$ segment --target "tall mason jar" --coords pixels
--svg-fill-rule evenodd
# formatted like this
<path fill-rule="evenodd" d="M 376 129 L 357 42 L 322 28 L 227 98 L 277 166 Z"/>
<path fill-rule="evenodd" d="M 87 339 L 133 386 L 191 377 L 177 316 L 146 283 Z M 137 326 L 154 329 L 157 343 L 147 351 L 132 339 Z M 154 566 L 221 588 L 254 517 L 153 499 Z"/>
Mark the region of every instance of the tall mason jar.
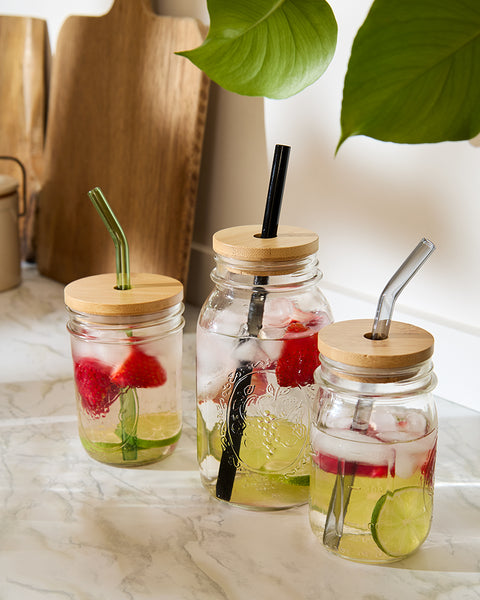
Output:
<path fill-rule="evenodd" d="M 316 403 L 311 434 L 312 454 L 312 472 L 309 514 L 312 529 L 329 551 L 348 559 L 368 563 L 390 562 L 400 560 L 418 549 L 429 533 L 433 507 L 434 475 L 437 441 L 437 414 L 432 392 L 436 384 L 432 361 L 434 339 L 428 332 L 410 324 L 392 322 L 388 339 L 371 340 L 372 320 L 355 320 L 335 323 L 324 329 L 319 336 L 320 366 L 315 375 L 321 389 Z"/>
<path fill-rule="evenodd" d="M 297 227 L 279 227 L 277 238 L 260 239 L 261 226 L 242 226 L 219 231 L 213 237 L 216 265 L 211 275 L 215 287 L 202 307 L 197 326 L 197 422 L 198 458 L 201 480 L 204 486 L 214 497 L 238 506 L 255 509 L 279 509 L 307 503 L 310 476 L 309 445 L 309 426 L 315 391 L 314 372 L 318 365 L 317 335 L 320 329 L 332 321 L 331 309 L 319 286 L 321 275 L 317 262 L 318 235 Z"/>
<path fill-rule="evenodd" d="M 103 274 L 76 280 L 65 287 L 65 301 L 69 315 L 67 327 L 70 334 L 80 441 L 89 455 L 100 462 L 125 467 L 144 465 L 165 458 L 173 452 L 180 437 L 182 428 L 181 385 L 183 310 L 183 288 L 180 282 L 172 278 L 153 274 L 131 274 L 132 290 L 116 289 L 116 274 Z"/>

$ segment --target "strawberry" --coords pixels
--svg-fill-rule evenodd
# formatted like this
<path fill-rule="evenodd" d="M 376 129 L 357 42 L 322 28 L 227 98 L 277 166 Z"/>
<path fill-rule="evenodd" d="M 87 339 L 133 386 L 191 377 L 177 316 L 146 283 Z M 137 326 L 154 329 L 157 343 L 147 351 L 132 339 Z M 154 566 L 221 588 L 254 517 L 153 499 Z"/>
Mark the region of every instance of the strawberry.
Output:
<path fill-rule="evenodd" d="M 162 386 L 165 383 L 167 378 L 165 369 L 163 367 L 155 357 L 144 353 L 138 346 L 133 345 L 128 356 L 125 360 L 114 372 L 111 377 L 112 382 L 122 388 L 128 387 L 133 388 L 146 388 Z"/>
<path fill-rule="evenodd" d="M 424 478 L 427 485 L 433 485 L 434 473 L 436 457 L 436 447 L 437 445 L 435 441 L 434 446 L 429 450 L 426 461 L 421 468 L 421 472 Z"/>
<path fill-rule="evenodd" d="M 309 331 L 307 326 L 297 321 L 291 321 L 286 330 L 282 349 L 276 365 L 276 374 L 279 385 L 283 387 L 294 387 L 314 383 L 314 371 L 320 365 L 317 343 L 318 332 L 308 335 L 301 336 L 299 335 Z"/>
<path fill-rule="evenodd" d="M 84 409 L 90 416 L 95 417 L 104 416 L 108 411 L 110 406 L 116 399 L 120 392 L 120 388 L 114 383 L 110 379 L 111 368 L 95 358 L 82 358 L 74 362 L 74 376 L 78 392 L 81 398 L 81 402 Z"/>

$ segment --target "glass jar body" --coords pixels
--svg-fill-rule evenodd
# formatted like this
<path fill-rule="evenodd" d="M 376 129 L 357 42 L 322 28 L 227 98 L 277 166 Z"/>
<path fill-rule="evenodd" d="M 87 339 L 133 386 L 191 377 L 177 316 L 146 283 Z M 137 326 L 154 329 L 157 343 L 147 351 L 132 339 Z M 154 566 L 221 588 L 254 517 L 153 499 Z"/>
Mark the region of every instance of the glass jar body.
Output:
<path fill-rule="evenodd" d="M 321 357 L 322 364 L 315 375 L 320 387 L 311 430 L 312 466 L 309 514 L 312 530 L 323 542 L 327 549 L 347 559 L 369 563 L 393 562 L 401 559 L 417 550 L 429 533 L 432 516 L 434 477 L 438 424 L 435 404 L 432 394 L 436 381 L 430 360 L 404 369 L 375 371 L 349 368 Z"/>
<path fill-rule="evenodd" d="M 309 464 L 309 425 L 312 405 L 316 390 L 313 374 L 318 362 L 317 335 L 319 330 L 332 321 L 330 307 L 319 287 L 320 274 L 315 257 L 287 263 L 262 263 L 262 275 L 258 276 L 259 265 L 243 261 L 232 261 L 216 256 L 217 266 L 212 273 L 215 288 L 205 302 L 199 317 L 197 331 L 197 452 L 202 484 L 213 496 L 241 507 L 256 509 L 282 509 L 308 502 Z"/>
<path fill-rule="evenodd" d="M 181 386 L 183 304 L 179 304 L 151 315 L 133 316 L 103 316 L 83 314 L 69 309 L 70 318 L 67 327 L 70 332 L 79 433 L 82 444 L 89 455 L 98 461 L 117 466 L 137 466 L 155 462 L 168 456 L 173 452 L 180 437 L 182 425 Z"/>

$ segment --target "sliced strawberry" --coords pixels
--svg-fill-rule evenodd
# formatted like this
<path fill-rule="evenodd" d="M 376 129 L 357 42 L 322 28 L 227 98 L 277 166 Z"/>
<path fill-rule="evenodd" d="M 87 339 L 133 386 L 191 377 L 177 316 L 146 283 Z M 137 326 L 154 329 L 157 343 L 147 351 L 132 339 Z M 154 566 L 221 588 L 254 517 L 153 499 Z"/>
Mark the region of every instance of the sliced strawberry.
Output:
<path fill-rule="evenodd" d="M 328 473 L 336 474 L 339 472 L 343 475 L 353 475 L 374 478 L 380 478 L 387 477 L 388 473 L 388 465 L 375 465 L 358 462 L 348 461 L 326 454 L 317 453 L 312 456 L 313 462 L 318 465 L 320 469 Z"/>
<path fill-rule="evenodd" d="M 436 451 L 437 443 L 435 442 L 434 446 L 429 450 L 426 461 L 421 468 L 421 472 L 424 478 L 427 485 L 432 485 L 433 483 L 435 466 L 436 458 Z"/>
<path fill-rule="evenodd" d="M 318 334 L 317 331 L 308 335 L 301 335 L 310 331 L 307 326 L 297 321 L 292 321 L 287 328 L 281 353 L 276 366 L 276 374 L 279 385 L 283 387 L 294 387 L 314 383 L 314 371 L 320 365 L 317 343 Z"/>
<path fill-rule="evenodd" d="M 141 349 L 134 345 L 131 348 L 130 354 L 126 359 L 114 372 L 111 377 L 112 382 L 123 388 L 127 387 L 134 388 L 144 388 L 157 387 L 162 385 L 166 382 L 167 376 L 165 370 L 156 357 L 144 353 Z"/>
<path fill-rule="evenodd" d="M 108 411 L 110 406 L 116 399 L 120 392 L 120 388 L 114 383 L 110 379 L 111 368 L 95 358 L 82 358 L 74 363 L 74 376 L 77 389 L 80 396 L 82 405 L 84 409 L 90 416 L 95 417 L 104 416 Z"/>

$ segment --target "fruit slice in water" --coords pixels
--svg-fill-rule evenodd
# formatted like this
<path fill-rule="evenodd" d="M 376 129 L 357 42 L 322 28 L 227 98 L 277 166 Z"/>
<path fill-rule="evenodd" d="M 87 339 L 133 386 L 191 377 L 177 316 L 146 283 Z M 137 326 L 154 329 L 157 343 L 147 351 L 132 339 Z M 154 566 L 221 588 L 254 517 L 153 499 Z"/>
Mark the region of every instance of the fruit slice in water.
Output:
<path fill-rule="evenodd" d="M 181 435 L 181 417 L 178 413 L 170 412 L 158 413 L 140 415 L 138 420 L 136 441 L 138 449 L 144 449 L 168 446 L 178 441 Z M 98 428 L 94 430 L 87 430 L 85 433 L 85 438 L 90 446 L 108 450 L 115 450 L 120 448 L 122 444 L 120 427 L 114 430 L 106 428 L 102 430 Z"/>
<path fill-rule="evenodd" d="M 276 374 L 279 385 L 283 387 L 292 387 L 301 386 L 314 383 L 313 373 L 320 363 L 317 345 L 318 332 L 308 336 L 297 337 L 297 335 L 309 331 L 309 328 L 305 325 L 296 321 L 292 321 L 286 329 L 285 339 L 281 353 L 276 365 Z"/>
<path fill-rule="evenodd" d="M 261 417 L 247 417 L 240 454 L 240 461 L 250 470 L 298 486 L 308 486 L 310 478 L 307 456 L 309 452 L 306 443 L 307 428 L 302 424 L 297 424 L 282 420 L 277 420 L 269 426 Z M 221 457 L 222 441 L 219 425 L 217 423 L 209 435 L 209 446 L 210 452 L 218 461 Z M 300 468 L 300 472 L 294 475 L 283 474 L 293 467 Z"/>
<path fill-rule="evenodd" d="M 162 386 L 166 381 L 167 377 L 165 369 L 159 362 L 155 356 L 148 355 L 136 346 L 132 346 L 129 355 L 125 360 L 111 375 L 111 381 L 118 386 L 122 388 L 128 387 L 133 388 L 148 388 Z"/>
<path fill-rule="evenodd" d="M 142 415 L 140 416 L 137 428 L 137 443 L 139 448 L 149 448 L 165 446 L 173 444 L 180 438 L 182 425 L 181 422 L 181 417 L 178 413 L 172 412 L 170 413 L 162 413 Z"/>
<path fill-rule="evenodd" d="M 371 521 L 371 532 L 374 540 L 380 549 L 388 555 L 394 557 L 403 557 L 413 552 L 423 543 L 429 532 L 432 513 L 432 495 L 422 487 L 405 487 L 385 494 L 379 499 L 374 508 Z"/>

